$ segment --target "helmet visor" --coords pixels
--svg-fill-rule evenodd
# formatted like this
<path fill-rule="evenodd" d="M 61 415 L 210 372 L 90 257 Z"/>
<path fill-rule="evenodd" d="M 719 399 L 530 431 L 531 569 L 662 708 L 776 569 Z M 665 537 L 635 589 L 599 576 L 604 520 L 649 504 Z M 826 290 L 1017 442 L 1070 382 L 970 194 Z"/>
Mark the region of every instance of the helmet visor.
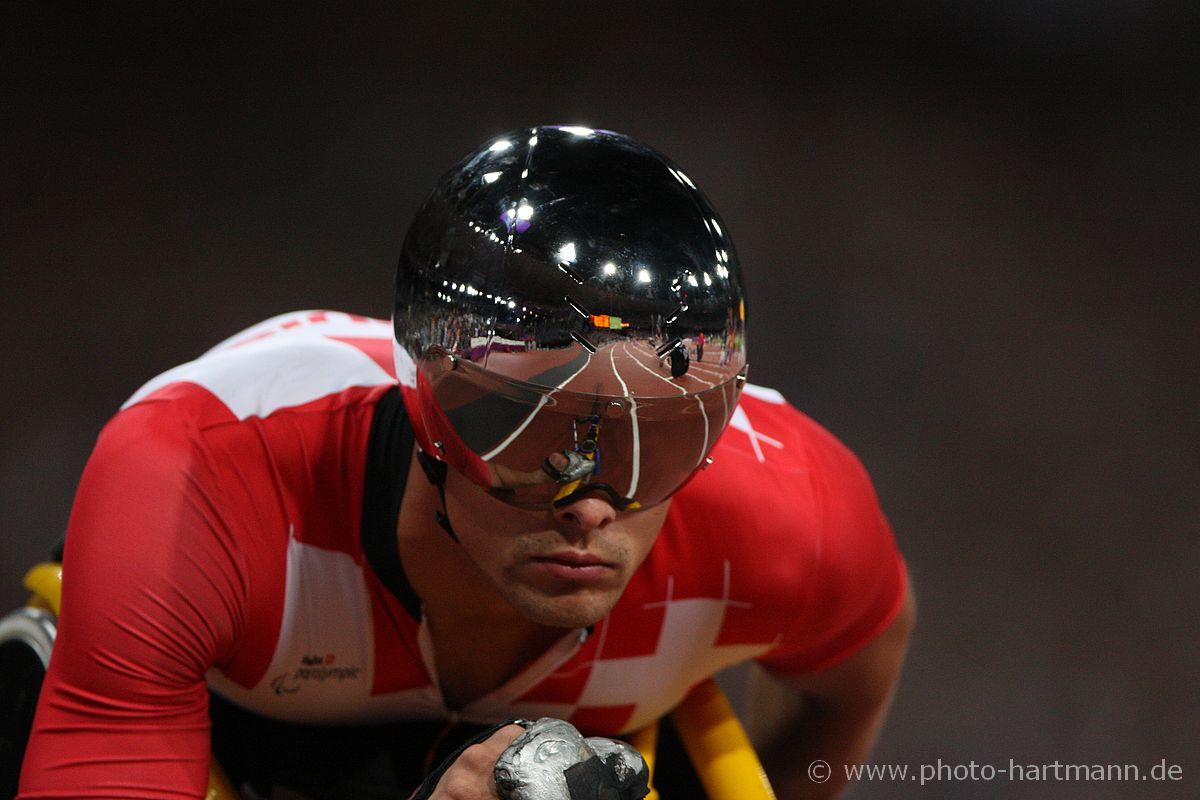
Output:
<path fill-rule="evenodd" d="M 676 491 L 701 467 L 734 410 L 743 380 L 739 377 L 719 382 L 706 380 L 702 372 L 694 373 L 695 392 L 671 382 L 671 364 L 651 350 L 618 342 L 603 345 L 576 370 L 568 365 L 556 375 L 567 377 L 553 386 L 508 378 L 451 355 L 421 359 L 418 375 L 418 391 L 423 419 L 437 455 L 503 501 L 519 507 L 536 508 L 565 504 L 588 494 L 597 494 L 622 510 L 656 505 Z"/>

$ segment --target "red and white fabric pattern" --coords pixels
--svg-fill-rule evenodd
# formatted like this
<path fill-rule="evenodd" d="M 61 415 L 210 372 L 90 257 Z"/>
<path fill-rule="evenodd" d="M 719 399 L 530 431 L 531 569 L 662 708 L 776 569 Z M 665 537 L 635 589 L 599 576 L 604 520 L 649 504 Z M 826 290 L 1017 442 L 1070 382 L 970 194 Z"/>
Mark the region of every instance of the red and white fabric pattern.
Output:
<path fill-rule="evenodd" d="M 103 431 L 80 483 L 70 523 L 59 636 L 43 690 L 22 778 L 21 797 L 201 797 L 209 755 L 207 706 L 209 689 L 251 710 L 283 720 L 327 723 L 446 717 L 428 631 L 379 580 L 364 556 L 360 537 L 366 452 L 375 404 L 397 381 L 412 386 L 412 359 L 394 348 L 390 323 L 332 311 L 305 311 L 275 317 L 230 338 L 197 359 L 162 374 L 137 391 Z M 779 672 L 797 674 L 822 669 L 848 656 L 887 626 L 898 610 L 905 590 L 905 569 L 864 469 L 843 445 L 769 389 L 749 386 L 713 453 L 714 463 L 676 495 L 659 539 L 615 609 L 589 632 L 573 631 L 504 686 L 458 711 L 462 719 L 480 722 L 545 715 L 565 718 L 589 734 L 620 735 L 666 714 L 698 681 L 750 657 Z"/>

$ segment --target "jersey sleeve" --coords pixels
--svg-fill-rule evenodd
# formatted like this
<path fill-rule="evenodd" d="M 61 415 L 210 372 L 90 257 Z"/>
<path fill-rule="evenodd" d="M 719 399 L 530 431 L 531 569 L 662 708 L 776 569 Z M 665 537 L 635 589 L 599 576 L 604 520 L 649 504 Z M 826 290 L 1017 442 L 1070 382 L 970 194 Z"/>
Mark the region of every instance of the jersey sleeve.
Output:
<path fill-rule="evenodd" d="M 187 425 L 157 403 L 126 408 L 104 430 L 82 476 L 69 522 L 64 565 L 63 599 L 56 642 L 40 698 L 21 778 L 19 798 L 199 798 L 205 795 L 210 748 L 206 671 L 231 652 L 239 630 L 246 580 Z"/>
<path fill-rule="evenodd" d="M 796 615 L 777 647 L 758 660 L 774 672 L 794 675 L 821 671 L 846 659 L 889 626 L 901 608 L 907 587 L 907 571 L 889 524 L 882 511 L 870 479 L 863 465 L 847 448 L 822 429 L 810 450 L 812 483 L 818 518 L 815 557 L 798 590 L 798 606 Z"/>

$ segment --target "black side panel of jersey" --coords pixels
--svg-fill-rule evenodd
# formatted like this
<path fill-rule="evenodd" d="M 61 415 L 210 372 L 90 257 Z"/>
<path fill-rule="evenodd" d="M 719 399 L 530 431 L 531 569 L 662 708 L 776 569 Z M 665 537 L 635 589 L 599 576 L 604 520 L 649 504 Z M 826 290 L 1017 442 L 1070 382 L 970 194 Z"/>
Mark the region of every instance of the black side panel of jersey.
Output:
<path fill-rule="evenodd" d="M 394 386 L 382 396 L 376 407 L 369 436 L 365 474 L 361 540 L 368 564 L 414 619 L 420 619 L 420 600 L 411 586 L 399 557 L 396 531 L 400 508 L 415 444 L 414 431 L 408 419 L 399 388 Z"/>
<path fill-rule="evenodd" d="M 413 721 L 359 725 L 313 725 L 276 721 L 241 708 L 210 692 L 213 754 L 243 797 L 285 797 L 303 800 L 407 800 L 431 768 L 488 726 L 452 725 L 443 720 Z"/>

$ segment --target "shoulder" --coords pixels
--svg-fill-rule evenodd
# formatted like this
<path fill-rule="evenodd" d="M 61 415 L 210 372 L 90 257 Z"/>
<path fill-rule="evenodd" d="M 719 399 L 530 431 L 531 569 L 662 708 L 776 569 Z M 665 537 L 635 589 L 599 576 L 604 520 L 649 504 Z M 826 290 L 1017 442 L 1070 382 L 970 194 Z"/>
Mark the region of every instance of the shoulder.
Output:
<path fill-rule="evenodd" d="M 843 503 L 876 503 L 867 472 L 853 452 L 834 435 L 792 405 L 776 390 L 748 384 L 730 418 L 729 424 L 711 454 L 712 463 L 674 498 L 675 513 L 694 533 L 740 539 L 752 534 L 756 547 L 768 539 L 783 547 L 794 548 L 814 544 L 831 521 L 829 514 L 838 512 L 829 501 L 836 497 Z"/>
<path fill-rule="evenodd" d="M 141 470 L 139 463 L 162 476 L 172 469 L 185 476 L 189 488 L 211 500 L 217 515 L 246 546 L 268 539 L 272 555 L 294 527 L 297 539 L 339 550 L 353 550 L 362 499 L 362 479 L 374 410 L 379 400 L 394 384 L 392 326 L 384 321 L 332 311 L 301 311 L 274 317 L 234 335 L 197 358 L 160 374 L 137 391 L 108 425 L 102 440 L 145 438 L 139 449 L 169 448 L 173 458 L 142 458 L 122 447 L 98 446 L 92 461 L 109 465 L 114 473 Z"/>
<path fill-rule="evenodd" d="M 252 417 L 264 418 L 284 409 L 294 409 L 316 404 L 325 407 L 346 402 L 346 389 L 389 385 L 395 382 L 391 327 L 386 321 L 332 311 L 300 311 L 277 316 L 237 333 L 195 359 L 168 370 L 147 382 L 122 405 L 123 410 L 144 403 L 169 402 L 182 411 L 191 410 L 199 424 L 221 420 L 242 420 Z"/>
<path fill-rule="evenodd" d="M 795 615 L 803 605 L 819 604 L 875 581 L 892 581 L 900 562 L 892 532 L 881 510 L 868 473 L 854 453 L 833 434 L 788 403 L 777 391 L 748 385 L 712 455 L 713 463 L 675 496 L 657 553 L 660 566 L 673 565 L 673 572 L 708 572 L 714 581 L 729 573 L 735 589 L 740 578 L 747 595 L 782 615 Z"/>
<path fill-rule="evenodd" d="M 232 502 L 231 489 L 238 489 L 250 506 L 254 497 L 278 495 L 278 483 L 291 481 L 299 487 L 316 477 L 332 481 L 356 446 L 363 449 L 374 403 L 393 384 L 391 326 L 383 321 L 331 311 L 301 311 L 275 317 L 236 334 L 195 359 L 163 372 L 138 389 L 105 427 L 89 462 L 94 472 L 131 475 L 148 469 L 161 480 L 173 470 L 186 478 L 189 487 L 224 497 L 223 503 Z M 334 449 L 321 445 L 335 435 L 340 445 Z"/>
<path fill-rule="evenodd" d="M 791 404 L 775 389 L 747 384 L 725 434 L 714 450 L 725 456 L 739 452 L 744 456 L 751 456 L 759 471 L 768 471 L 822 468 L 842 468 L 860 466 L 857 458 L 836 436 Z"/>
<path fill-rule="evenodd" d="M 385 322 L 333 312 L 299 312 L 266 321 L 238 334 L 195 359 L 154 378 L 132 396 L 101 433 L 77 490 L 67 541 L 68 569 L 76 597 L 108 598 L 107 604 L 142 602 L 121 592 L 167 598 L 174 614 L 181 603 L 205 618 L 196 630 L 215 632 L 191 667 L 206 670 L 245 631 L 252 641 L 268 641 L 277 619 L 290 538 L 335 550 L 354 552 L 362 502 L 361 479 L 374 404 L 393 383 L 390 326 Z"/>

